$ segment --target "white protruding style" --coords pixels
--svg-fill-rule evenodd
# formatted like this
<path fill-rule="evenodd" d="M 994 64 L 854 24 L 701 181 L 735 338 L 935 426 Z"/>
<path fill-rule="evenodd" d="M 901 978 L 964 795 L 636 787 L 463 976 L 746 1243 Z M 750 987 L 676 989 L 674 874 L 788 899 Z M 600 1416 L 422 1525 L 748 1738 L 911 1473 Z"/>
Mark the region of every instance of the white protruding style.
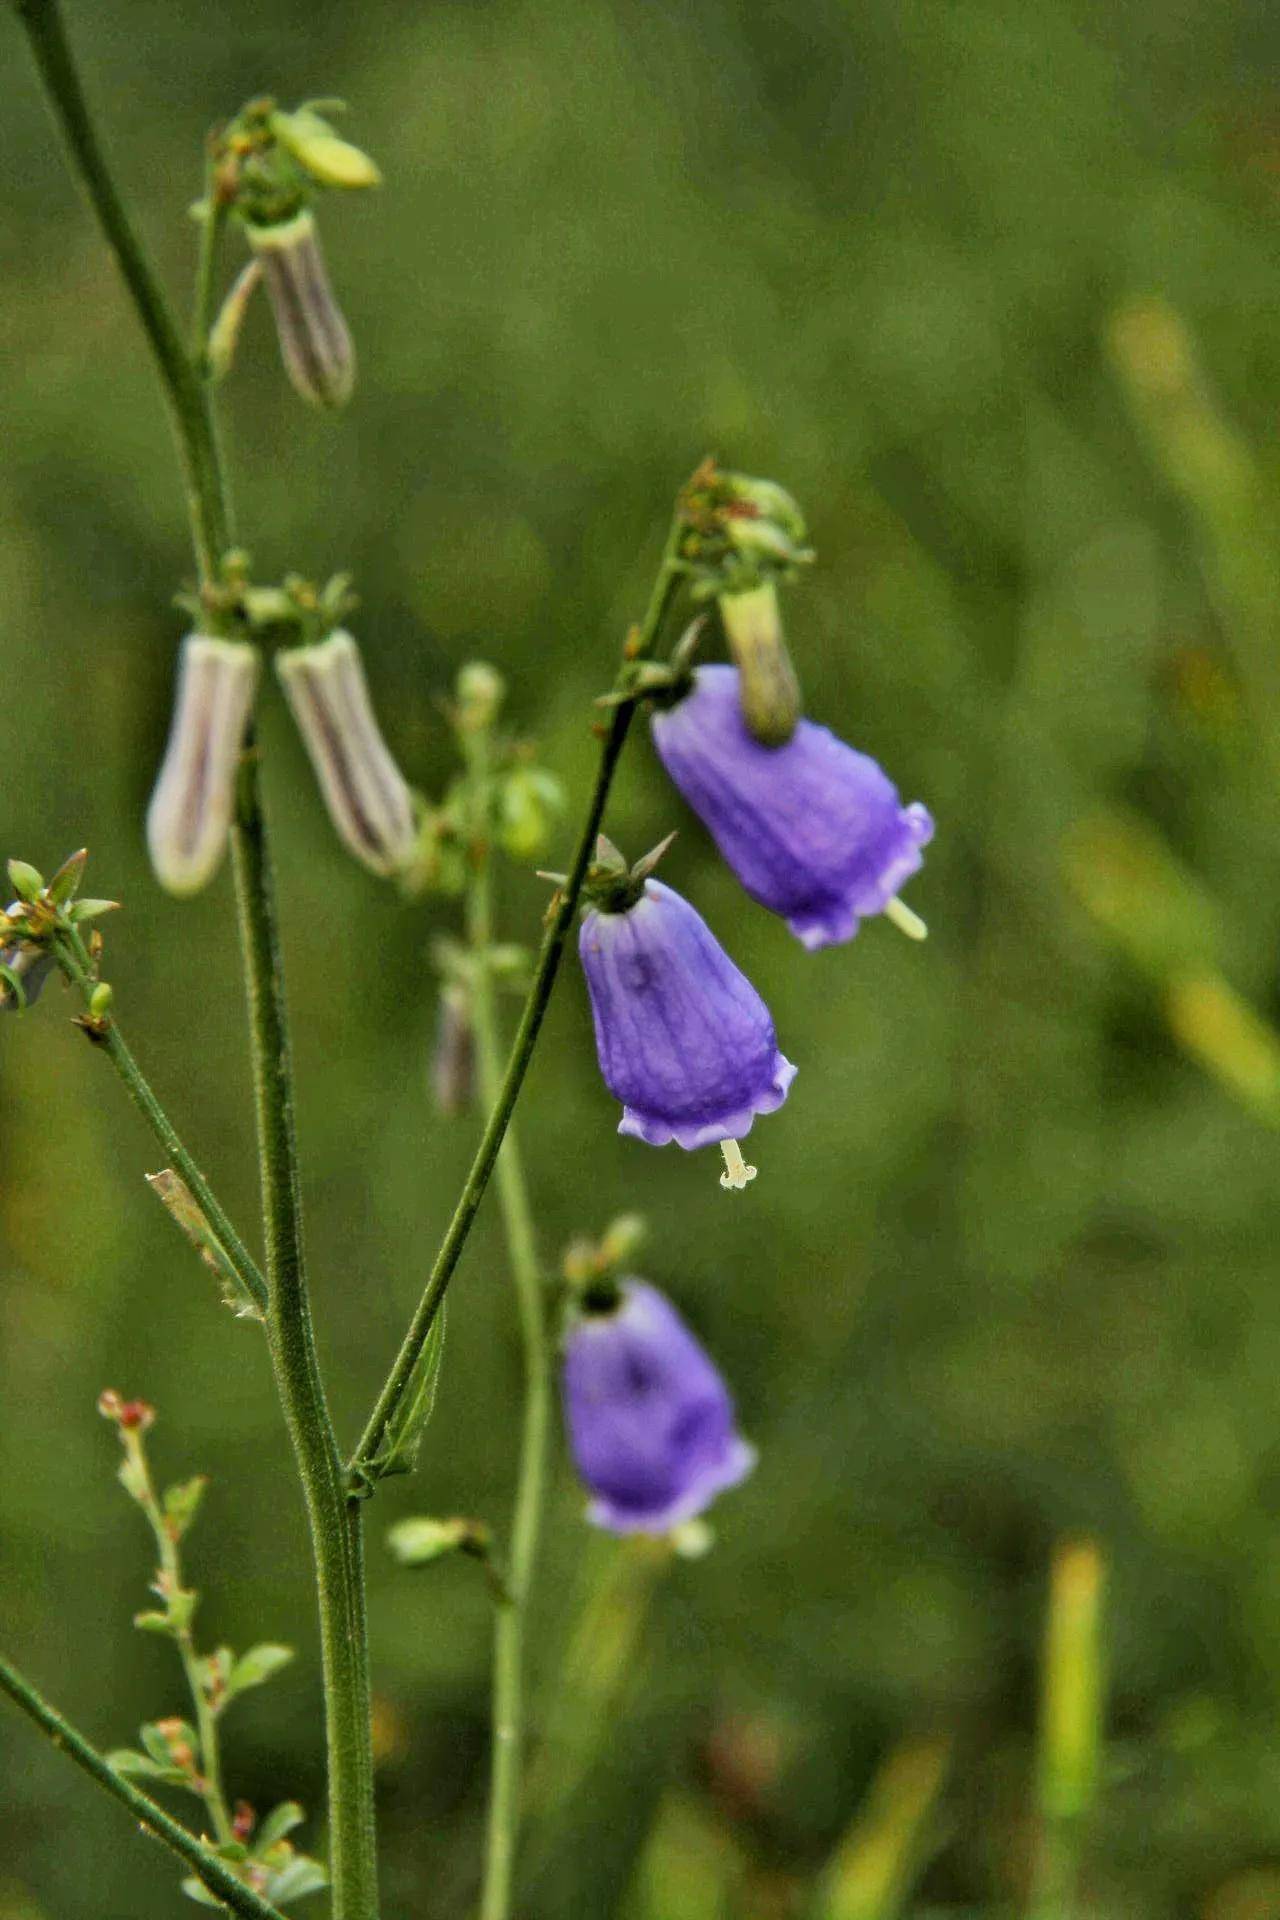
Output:
<path fill-rule="evenodd" d="M 757 1168 L 746 1163 L 737 1140 L 730 1139 L 720 1142 L 727 1170 L 719 1177 L 722 1188 L 736 1191 L 743 1190 L 757 1175 Z"/>
<path fill-rule="evenodd" d="M 906 936 L 915 941 L 924 941 L 928 935 L 928 925 L 897 896 L 892 896 L 886 904 L 884 910 L 885 917 Z"/>

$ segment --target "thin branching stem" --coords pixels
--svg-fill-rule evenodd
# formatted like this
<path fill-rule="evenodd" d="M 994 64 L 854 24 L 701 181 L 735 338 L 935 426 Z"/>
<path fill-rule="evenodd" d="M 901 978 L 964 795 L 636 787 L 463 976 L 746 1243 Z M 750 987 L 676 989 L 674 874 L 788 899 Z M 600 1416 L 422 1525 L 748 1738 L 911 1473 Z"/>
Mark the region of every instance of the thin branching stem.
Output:
<path fill-rule="evenodd" d="M 160 1103 L 112 1016 L 104 1025 L 90 1030 L 99 1048 L 116 1071 L 129 1096 L 161 1146 L 169 1163 L 181 1176 L 230 1259 L 246 1291 L 260 1312 L 266 1312 L 267 1286 L 259 1268 Z M 89 1007 L 97 981 L 90 958 L 78 933 L 60 937 L 57 946 L 58 961 Z"/>
<path fill-rule="evenodd" d="M 267 830 L 261 803 L 256 745 L 250 740 L 241 769 L 233 837 L 238 905 L 250 1014 L 267 1259 L 267 1328 L 275 1373 L 308 1512 L 319 1601 L 325 1692 L 334 1920 L 376 1920 L 378 1904 L 369 1705 L 369 1664 L 358 1513 L 348 1511 L 340 1461 L 316 1359 L 305 1281 L 290 1062 Z M 202 586 L 216 585 L 230 537 L 230 513 L 204 366 L 204 313 L 197 313 L 195 354 L 190 353 L 108 170 L 66 39 L 57 0 L 17 0 L 17 8 L 73 165 L 111 245 L 153 352 L 170 407 L 185 475 L 193 541 Z M 208 308 L 219 225 L 206 226 L 197 305 Z"/>
<path fill-rule="evenodd" d="M 156 1838 L 182 1860 L 232 1912 L 246 1920 L 282 1920 L 278 1910 L 255 1892 L 153 1800 L 112 1769 L 106 1758 L 35 1690 L 9 1663 L 0 1658 L 0 1689 L 84 1772 L 127 1810 L 142 1832 Z"/>
<path fill-rule="evenodd" d="M 495 1608 L 490 1787 L 481 1920 L 509 1920 L 521 1813 L 525 1724 L 527 1615 L 545 1503 L 551 1399 L 551 1357 L 541 1268 L 517 1128 L 510 1123 L 497 1159 L 496 1181 L 516 1299 L 524 1367 L 523 1402 L 505 1595 Z M 500 1095 L 503 1066 L 496 991 L 490 959 L 493 937 L 490 795 L 484 740 L 480 741 L 471 766 L 476 843 L 467 908 L 467 933 L 473 961 L 471 1011 L 481 1092 L 487 1108 L 493 1109 Z"/>

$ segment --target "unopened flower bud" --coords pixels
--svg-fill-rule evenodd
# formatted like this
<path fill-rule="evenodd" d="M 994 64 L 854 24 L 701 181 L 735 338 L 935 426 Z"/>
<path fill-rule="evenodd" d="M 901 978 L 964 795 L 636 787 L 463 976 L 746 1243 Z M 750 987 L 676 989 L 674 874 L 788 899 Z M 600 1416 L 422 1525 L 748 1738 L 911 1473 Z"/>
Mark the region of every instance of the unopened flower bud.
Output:
<path fill-rule="evenodd" d="M 177 896 L 191 895 L 205 886 L 217 870 L 226 848 L 234 801 L 235 777 L 257 685 L 260 658 L 253 646 L 192 633 L 182 644 L 174 713 L 166 752 L 147 815 L 147 838 L 153 866 L 162 886 Z"/>
<path fill-rule="evenodd" d="M 323 117 L 311 107 L 301 107 L 291 112 L 278 111 L 271 113 L 269 125 L 277 138 L 320 185 L 342 189 L 362 189 L 381 184 L 381 174 L 375 162 L 358 147 L 340 137 Z"/>
<path fill-rule="evenodd" d="M 371 871 L 385 878 L 404 869 L 414 855 L 417 836 L 413 796 L 384 741 L 373 710 L 359 650 L 351 634 L 340 629 L 321 644 L 287 650 L 276 655 L 276 668 L 311 761 L 333 824 L 344 844 Z"/>
<path fill-rule="evenodd" d="M 544 852 L 550 840 L 553 827 L 564 806 L 564 794 L 560 782 L 545 769 L 530 765 L 516 767 L 502 782 L 499 800 L 499 835 L 503 849 L 514 860 L 533 860 Z"/>
<path fill-rule="evenodd" d="M 431 1063 L 431 1084 L 437 1111 L 444 1117 L 453 1118 L 465 1113 L 471 1106 L 474 1095 L 474 1037 L 465 989 L 454 982 L 443 986 L 440 996 L 436 1034 Z"/>
<path fill-rule="evenodd" d="M 779 747 L 791 739 L 801 715 L 803 697 L 787 650 L 775 585 L 770 581 L 745 591 L 720 595 L 719 607 L 731 653 L 739 671 L 739 690 L 744 721 L 753 737 L 765 746 Z"/>
<path fill-rule="evenodd" d="M 354 387 L 356 363 L 353 341 L 331 288 L 313 214 L 304 210 L 291 219 L 274 225 L 245 227 L 250 243 L 261 264 L 274 313 L 283 361 L 291 383 L 302 398 L 319 407 L 336 408 L 348 402 Z"/>
<path fill-rule="evenodd" d="M 463 666 L 458 673 L 455 684 L 456 707 L 458 724 L 466 731 L 480 731 L 491 727 L 496 720 L 506 694 L 506 684 L 500 673 L 486 662 L 472 661 Z"/>

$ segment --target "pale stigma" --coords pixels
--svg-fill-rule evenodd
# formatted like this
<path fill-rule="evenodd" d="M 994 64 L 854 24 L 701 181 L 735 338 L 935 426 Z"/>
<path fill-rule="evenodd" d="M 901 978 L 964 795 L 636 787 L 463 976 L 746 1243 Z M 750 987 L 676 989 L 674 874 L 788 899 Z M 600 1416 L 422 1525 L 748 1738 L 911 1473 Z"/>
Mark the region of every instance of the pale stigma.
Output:
<path fill-rule="evenodd" d="M 720 1142 L 727 1170 L 720 1177 L 720 1185 L 727 1190 L 741 1190 L 756 1177 L 757 1169 L 745 1162 L 738 1141 L 731 1139 Z"/>

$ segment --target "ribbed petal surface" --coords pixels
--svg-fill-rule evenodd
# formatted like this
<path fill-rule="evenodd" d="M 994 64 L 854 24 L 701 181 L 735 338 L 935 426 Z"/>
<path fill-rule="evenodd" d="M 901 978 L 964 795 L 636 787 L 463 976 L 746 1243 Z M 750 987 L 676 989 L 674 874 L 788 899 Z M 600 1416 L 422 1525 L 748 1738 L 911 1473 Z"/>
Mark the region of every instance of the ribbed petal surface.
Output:
<path fill-rule="evenodd" d="M 719 1493 L 741 1481 L 755 1464 L 755 1452 L 737 1433 L 732 1400 L 717 1369 L 677 1312 L 659 1291 L 641 1280 L 623 1281 L 621 1305 L 613 1313 L 585 1316 L 572 1329 L 566 1342 L 562 1379 L 566 1422 L 575 1465 L 593 1497 L 588 1516 L 599 1526 L 618 1533 L 664 1533 L 703 1512 Z"/>
<path fill-rule="evenodd" d="M 922 864 L 922 849 L 933 836 L 933 819 L 919 802 L 903 807 L 896 788 L 873 759 L 844 744 L 826 728 L 803 719 L 786 746 L 764 748 L 749 734 L 740 712 L 737 669 L 715 665 L 696 670 L 693 691 L 669 710 L 654 712 L 652 729 L 655 746 L 673 782 L 711 834 L 725 860 L 752 898 L 783 917 L 804 945 L 813 949 L 853 938 L 863 918 L 879 913 Z"/>
<path fill-rule="evenodd" d="M 783 1103 L 796 1070 L 780 1053 L 771 1016 L 754 988 L 723 950 L 699 915 L 679 894 L 651 879 L 636 904 L 622 913 L 590 912 L 583 922 L 579 946 L 592 1006 L 599 1060 L 604 1080 L 625 1108 L 619 1130 L 657 1146 L 673 1140 L 688 1150 L 747 1135 L 756 1115 L 771 1112 Z"/>

